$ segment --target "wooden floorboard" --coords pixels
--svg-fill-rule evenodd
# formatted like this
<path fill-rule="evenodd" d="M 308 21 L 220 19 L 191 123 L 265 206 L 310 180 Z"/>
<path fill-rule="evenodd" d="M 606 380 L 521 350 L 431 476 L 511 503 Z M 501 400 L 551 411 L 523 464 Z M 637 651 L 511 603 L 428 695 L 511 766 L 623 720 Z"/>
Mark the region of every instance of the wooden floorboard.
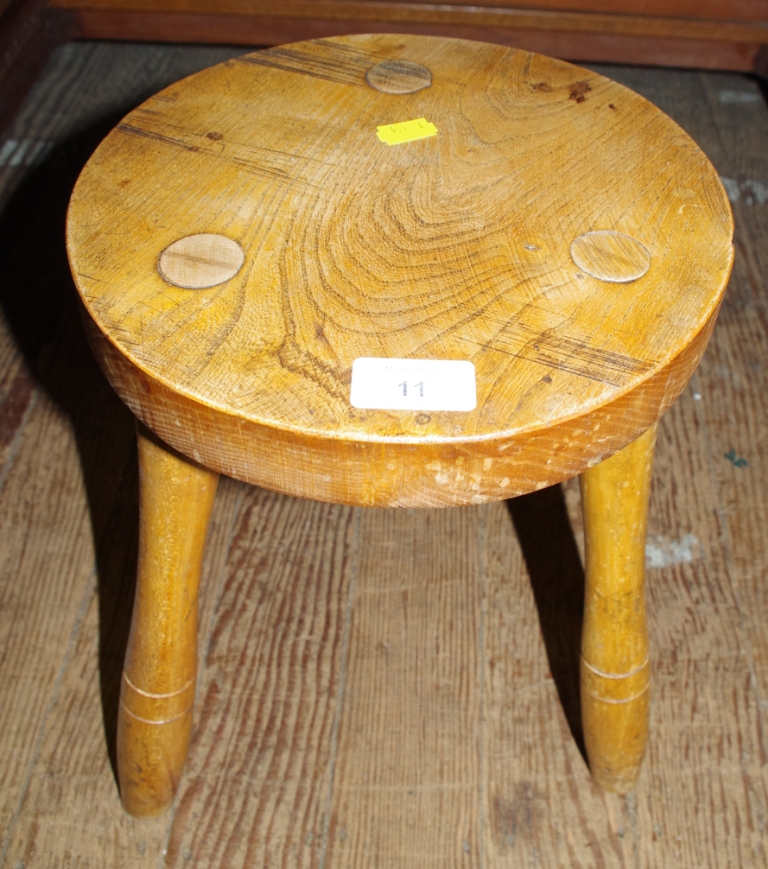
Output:
<path fill-rule="evenodd" d="M 484 696 L 483 763 L 488 782 L 482 789 L 484 829 L 482 866 L 497 869 L 512 866 L 633 866 L 633 840 L 624 799 L 602 793 L 591 781 L 582 752 L 578 694 L 578 651 L 584 580 L 577 540 L 569 523 L 568 502 L 558 486 L 502 505 L 488 505 L 485 538 Z M 578 487 L 568 487 L 573 507 L 578 507 Z M 521 546 L 509 545 L 516 537 Z"/>
<path fill-rule="evenodd" d="M 479 855 L 479 746 L 481 710 L 477 652 L 480 633 L 482 588 L 479 571 L 479 526 L 484 513 L 477 510 L 427 511 L 363 510 L 359 543 L 360 559 L 353 596 L 344 707 L 340 727 L 326 866 L 384 866 L 458 867 L 477 863 Z"/>
<path fill-rule="evenodd" d="M 178 801 L 167 853 L 167 866 L 278 866 L 322 864 L 327 841 L 329 800 L 336 758 L 336 743 L 346 660 L 349 600 L 356 570 L 359 510 L 289 498 L 251 487 L 244 496 L 230 548 L 200 694 L 200 716 Z"/>
<path fill-rule="evenodd" d="M 355 867 L 616 867 L 666 869 L 766 866 L 768 853 L 768 290 L 768 109 L 755 81 L 739 75 L 610 67 L 602 70 L 651 98 L 696 138 L 725 180 L 736 218 L 736 266 L 712 342 L 693 381 L 660 425 L 649 522 L 648 597 L 654 680 L 650 748 L 637 788 L 627 798 L 604 794 L 591 783 L 581 744 L 576 661 L 581 615 L 583 537 L 577 481 L 510 502 L 451 511 L 363 510 L 296 500 L 225 479 L 221 482 L 208 539 L 201 601 L 199 689 L 191 754 L 176 804 L 164 818 L 139 822 L 122 813 L 114 775 L 114 730 L 119 676 L 130 616 L 137 533 L 137 470 L 132 421 L 92 362 L 80 328 L 63 248 L 63 216 L 74 179 L 98 140 L 123 113 L 163 84 L 238 52 L 227 48 L 81 43 L 59 49 L 0 144 L 0 382 L 0 867 L 211 867 Z"/>

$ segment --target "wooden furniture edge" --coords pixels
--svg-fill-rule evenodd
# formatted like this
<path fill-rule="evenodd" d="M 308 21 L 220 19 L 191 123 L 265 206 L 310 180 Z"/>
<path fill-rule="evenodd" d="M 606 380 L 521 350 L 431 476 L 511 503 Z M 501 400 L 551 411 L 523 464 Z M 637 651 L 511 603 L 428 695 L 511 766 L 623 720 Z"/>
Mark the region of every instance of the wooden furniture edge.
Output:
<path fill-rule="evenodd" d="M 82 305 L 81 312 L 90 345 L 110 384 L 135 416 L 164 442 L 202 466 L 252 484 L 296 496 L 337 503 L 381 507 L 429 507 L 460 506 L 510 498 L 572 478 L 628 445 L 659 419 L 681 393 L 704 353 L 719 311 L 721 299 L 694 339 L 679 354 L 653 372 L 636 387 L 617 396 L 615 400 L 545 429 L 486 438 L 447 439 L 421 444 L 408 439 L 354 441 L 345 437 L 329 440 L 326 434 L 284 431 L 276 438 L 267 425 L 208 407 L 176 391 L 132 362 L 103 334 Z M 382 483 L 370 482 L 367 469 L 392 457 L 398 472 Z M 615 413 L 634 422 L 621 430 L 631 434 L 611 433 L 610 418 Z M 503 466 L 489 472 L 488 459 Z M 549 467 L 549 476 L 542 482 L 541 467 Z M 571 445 L 562 452 L 552 448 L 559 443 Z M 205 441 L 189 432 L 208 432 Z M 262 457 L 258 466 L 253 466 L 253 455 Z M 600 441 L 594 438 L 594 432 L 602 428 Z"/>
<path fill-rule="evenodd" d="M 483 0 L 479 3 L 474 0 L 451 0 L 442 7 L 472 7 L 476 10 L 500 9 L 515 10 L 525 13 L 535 12 L 604 14 L 653 18 L 702 19 L 728 21 L 768 21 L 768 0 L 671 0 L 589 0 Z M 274 5 L 269 0 L 49 0 L 49 5 L 70 8 L 93 8 L 156 11 L 160 6 L 169 11 L 187 11 L 252 14 L 266 10 L 269 15 Z M 416 7 L 436 5 L 434 0 L 342 0 L 285 0 L 282 9 L 301 7 L 329 8 L 335 13 L 351 5 L 358 7 L 374 5 L 379 8 L 403 8 L 417 14 Z M 316 17 L 313 12 L 309 17 Z"/>
<path fill-rule="evenodd" d="M 768 42 L 768 13 L 760 19 L 741 19 L 735 15 L 724 18 L 710 18 L 705 14 L 677 15 L 673 4 L 668 14 L 639 14 L 625 10 L 597 11 L 580 9 L 576 2 L 571 9 L 521 7 L 515 3 L 479 4 L 421 2 L 413 3 L 400 0 L 282 0 L 279 15 L 292 19 L 353 20 L 385 21 L 391 23 L 417 23 L 466 25 L 505 29 L 563 30 L 691 39 Z M 275 18 L 274 4 L 264 0 L 165 0 L 49 0 L 51 7 L 146 14 L 161 12 Z"/>
<path fill-rule="evenodd" d="M 444 7 L 430 11 L 430 16 L 388 18 L 381 12 L 378 17 L 346 17 L 294 16 L 281 9 L 281 15 L 251 15 L 178 11 L 144 11 L 74 7 L 65 10 L 70 17 L 70 25 L 79 37 L 92 39 L 213 43 L 252 46 L 281 44 L 308 39 L 367 32 L 397 32 L 463 38 L 506 45 L 572 61 L 621 63 L 752 72 L 762 45 L 768 41 L 768 27 L 742 21 L 738 40 L 725 36 L 724 22 L 713 22 L 710 30 L 693 38 L 683 36 L 681 28 L 656 32 L 650 27 L 643 33 L 589 29 L 588 13 L 583 15 L 578 27 L 570 29 L 557 16 L 537 19 L 510 18 L 506 26 L 498 25 L 499 13 L 491 12 L 484 18 L 464 9 L 458 17 Z"/>

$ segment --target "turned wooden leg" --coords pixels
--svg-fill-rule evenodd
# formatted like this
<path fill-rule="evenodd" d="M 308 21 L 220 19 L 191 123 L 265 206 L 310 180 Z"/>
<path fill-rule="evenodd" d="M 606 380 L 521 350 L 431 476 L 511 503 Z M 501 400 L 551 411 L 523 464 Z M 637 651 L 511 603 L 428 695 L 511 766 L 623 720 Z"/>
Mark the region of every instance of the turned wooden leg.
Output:
<path fill-rule="evenodd" d="M 186 757 L 191 726 L 197 666 L 198 588 L 207 528 L 219 475 L 177 454 L 141 425 L 137 426 L 139 458 L 140 517 L 138 576 L 131 628 L 122 679 L 117 738 L 118 775 L 123 806 L 131 814 L 142 818 L 161 814 L 172 802 Z"/>
<path fill-rule="evenodd" d="M 638 776 L 646 746 L 648 730 L 650 672 L 644 589 L 646 525 L 656 427 L 656 424 L 626 448 L 580 475 L 586 541 L 586 584 L 581 666 L 581 698 L 585 741 L 592 774 L 596 782 L 607 791 L 624 793 L 632 789 Z"/>

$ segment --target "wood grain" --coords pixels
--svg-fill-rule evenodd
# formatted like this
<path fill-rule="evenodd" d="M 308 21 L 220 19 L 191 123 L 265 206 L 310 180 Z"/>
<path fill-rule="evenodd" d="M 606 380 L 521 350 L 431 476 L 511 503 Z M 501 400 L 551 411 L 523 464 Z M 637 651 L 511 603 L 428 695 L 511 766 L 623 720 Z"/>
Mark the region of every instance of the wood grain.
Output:
<path fill-rule="evenodd" d="M 367 36 L 284 46 L 221 65 L 162 93 L 129 115 L 99 148 L 75 188 L 69 213 L 68 245 L 73 272 L 89 317 L 91 342 L 111 383 L 133 412 L 164 441 L 212 469 L 287 493 L 350 504 L 420 506 L 478 503 L 526 492 L 574 475 L 621 448 L 656 420 L 680 392 L 706 346 L 731 264 L 731 217 L 724 191 L 706 158 L 678 128 L 639 97 L 593 74 L 552 60 L 482 44 L 411 37 Z M 355 357 L 470 359 L 477 369 L 478 407 L 467 414 L 354 411 L 349 404 L 350 370 Z M 156 272 L 157 254 L 178 238 L 202 230 L 226 234 L 246 251 L 246 264 L 234 280 L 207 295 L 169 288 Z M 652 254 L 652 268 L 624 290 L 580 273 L 569 253 L 573 239 L 599 227 L 636 237 Z M 366 83 L 366 71 L 386 57 L 420 63 L 432 72 L 433 85 L 412 95 L 381 94 Z M 375 135 L 376 125 L 425 116 L 441 131 L 432 138 L 384 149 Z M 121 242 L 99 230 L 119 210 Z M 653 170 L 646 159 L 649 138 L 656 144 Z"/>
<path fill-rule="evenodd" d="M 123 679 L 118 734 L 118 764 L 124 805 L 134 815 L 155 815 L 170 805 L 181 773 L 190 732 L 196 666 L 197 584 L 215 471 L 234 468 L 234 476 L 285 492 L 361 505 L 460 505 L 530 492 L 583 470 L 587 537 L 587 595 L 582 662 L 582 702 L 586 744 L 597 783 L 623 793 L 635 783 L 647 738 L 649 668 L 642 579 L 650 456 L 657 418 L 679 391 L 704 349 L 732 263 L 731 215 L 716 177 L 692 147 L 672 123 L 632 95 L 557 62 L 474 43 L 370 36 L 285 46 L 215 68 L 165 92 L 122 121 L 82 172 L 68 212 L 68 250 L 94 350 L 112 384 L 138 416 L 183 454 L 141 437 L 142 525 L 137 599 Z M 531 376 L 508 350 L 493 367 L 474 348 L 462 355 L 467 369 L 479 370 L 478 399 L 451 417 L 449 405 L 426 403 L 427 413 L 387 413 L 390 403 L 350 402 L 344 392 L 360 358 L 462 360 L 461 341 L 495 352 L 505 321 L 528 327 L 535 351 L 545 342 L 597 363 L 591 376 L 571 365 L 549 366 L 582 377 L 553 387 L 549 374 L 515 401 Z M 659 212 L 660 191 L 650 198 L 645 180 L 618 188 L 619 202 L 583 189 L 585 167 L 600 189 L 647 150 L 649 135 L 662 155 L 646 166 L 681 215 L 688 206 L 713 237 L 704 245 L 680 232 L 670 245 L 670 202 Z M 339 139 L 352 109 L 394 125 L 394 104 L 417 90 L 438 142 L 404 141 L 391 160 L 359 123 Z M 146 250 L 160 242 L 147 235 L 147 211 L 167 234 L 185 196 L 183 219 L 190 228 L 227 216 L 216 232 L 192 232 L 162 246 L 155 275 L 140 256 L 120 263 L 122 249 Z M 556 301 L 548 291 L 563 251 L 550 252 L 553 239 L 586 228 L 567 249 L 579 271 L 564 278 L 572 286 Z M 151 285 L 158 278 L 184 290 L 228 286 L 197 304 Z M 664 290 L 693 256 L 700 271 L 684 296 Z M 551 159 L 546 173 L 526 155 L 518 132 L 522 127 Z M 93 228 L 119 206 L 122 244 Z M 261 159 L 226 153 L 225 141 L 253 142 Z M 244 201 L 235 191 L 244 183 L 232 164 L 260 179 Z M 536 442 L 550 454 L 521 468 L 519 455 Z M 630 210 L 647 245 L 619 228 Z M 524 83 L 508 94 L 498 77 L 501 66 Z M 599 293 L 605 282 L 632 282 L 632 293 Z M 515 196 L 512 224 L 498 210 L 498 201 Z M 475 131 L 461 136 L 447 102 Z M 573 116 L 590 98 L 602 116 Z M 616 413 L 629 394 L 640 418 Z M 250 446 L 243 438 L 247 422 L 262 437 Z M 252 94 L 276 78 L 262 100 L 255 104 Z M 550 306 L 535 330 L 529 315 Z M 383 187 L 393 176 L 407 197 Z M 168 169 L 168 144 L 182 151 Z M 601 166 L 586 144 L 608 154 Z M 292 457 L 305 465 L 303 480 L 294 472 Z M 504 255 L 501 241 L 510 235 L 517 241 Z M 492 95 L 508 104 L 505 112 L 487 101 Z M 564 94 L 549 99 L 561 74 Z M 246 281 L 232 281 L 247 259 Z M 565 209 L 556 210 L 553 194 L 564 196 Z M 425 373 L 421 393 L 436 388 Z M 627 109 L 641 120 L 621 123 Z M 285 434 L 300 436 L 286 450 Z M 562 126 L 572 126 L 565 148 Z"/>
<path fill-rule="evenodd" d="M 57 854 L 92 868 L 102 863 L 117 867 L 155 866 L 167 839 L 168 818 L 135 820 L 122 809 L 111 755 L 114 737 L 114 722 L 111 717 L 105 733 L 103 688 L 105 681 L 99 645 L 99 624 L 109 623 L 114 629 L 130 610 L 132 585 L 131 572 L 135 571 L 135 556 L 125 560 L 122 579 L 126 591 L 104 602 L 94 581 L 90 591 L 87 608 L 77 630 L 75 643 L 65 664 L 62 679 L 40 731 L 40 758 L 33 768 L 6 857 L 7 865 L 36 866 L 41 855 Z M 209 533 L 200 606 L 201 660 L 205 661 L 206 643 L 221 589 L 222 569 L 245 488 L 241 484 L 225 480 L 220 488 Z M 110 528 L 112 544 L 126 537 L 128 548 L 136 542 L 136 505 L 124 497 L 122 511 L 117 510 Z M 111 663 L 107 686 L 116 699 L 123 662 L 120 648 Z M 68 806 L 66 825 L 57 820 L 63 806 Z M 129 475 L 129 482 L 135 486 L 135 478 Z M 91 851 L 85 855 L 82 843 Z"/>
<path fill-rule="evenodd" d="M 402 94 L 415 92 L 429 86 L 432 80 L 431 73 L 424 66 L 408 61 L 384 61 L 373 66 L 366 72 L 366 80 L 372 87 L 385 93 Z"/>
<path fill-rule="evenodd" d="M 571 255 L 576 265 L 593 277 L 610 282 L 622 283 L 636 280 L 646 274 L 651 264 L 651 257 L 644 245 L 628 235 L 608 230 L 597 230 L 578 237 L 571 245 Z"/>
<path fill-rule="evenodd" d="M 279 15 L 298 18 L 369 21 L 463 25 L 489 28 L 502 27 L 519 29 L 580 31 L 643 36 L 720 40 L 725 39 L 736 42 L 768 42 L 768 31 L 762 22 L 741 22 L 732 15 L 727 20 L 709 21 L 702 17 L 671 18 L 646 15 L 616 14 L 544 9 L 516 8 L 512 5 L 483 6 L 479 5 L 388 2 L 368 2 L 357 0 L 283 0 Z M 275 7 L 264 0 L 219 0 L 213 5 L 210 0 L 171 0 L 160 5 L 154 0 L 56 0 L 56 6 L 67 8 L 101 9 L 123 11 L 165 12 L 259 16 L 270 17 L 275 15 Z"/>
<path fill-rule="evenodd" d="M 14 753 L 6 754 L 0 770 L 0 828 L 8 830 L 17 808 L 18 787 L 36 756 L 39 722 L 44 719 L 57 676 L 57 667 L 30 654 L 22 639 L 33 620 L 36 635 L 44 636 L 49 653 L 56 664 L 65 656 L 86 595 L 93 556 L 89 532 L 89 520 L 75 450 L 64 419 L 50 406 L 37 405 L 25 427 L 20 452 L 3 486 L 4 509 L 0 524 L 3 539 L 1 568 L 4 576 L 14 578 L 3 583 L 0 601 L 0 624 L 7 652 L 2 661 L 0 728 L 14 737 Z M 47 577 L 48 581 L 38 586 L 14 580 L 25 576 Z M 68 577 L 68 582 L 55 581 L 60 574 Z M 39 450 L 44 450 L 45 462 L 40 463 Z M 66 508 L 72 503 L 79 505 L 76 510 Z"/>
<path fill-rule="evenodd" d="M 197 645 L 199 584 L 208 525 L 218 482 L 218 475 L 170 451 L 141 426 L 138 431 L 140 518 L 136 595 L 121 684 L 117 734 L 117 756 L 121 798 L 126 810 L 137 817 L 154 817 L 167 809 L 174 797 L 187 753 L 192 723 L 198 664 Z"/>
<path fill-rule="evenodd" d="M 151 51 L 111 73 L 112 59 L 99 66 L 104 56 L 94 45 L 83 68 L 76 47 L 55 58 L 47 86 L 35 89 L 6 135 L 21 140 L 71 141 L 59 154 L 56 169 L 19 165 L 3 172 L 0 179 L 2 298 L 1 357 L 8 377 L 4 420 L 12 448 L 3 465 L 0 630 L 4 652 L 0 694 L 3 712 L 2 734 L 14 743 L 3 745 L 1 769 L 0 864 L 32 864 L 43 855 L 77 854 L 84 840 L 107 848 L 102 862 L 113 865 L 147 847 L 146 840 L 121 837 L 129 824 L 105 825 L 119 804 L 107 748 L 115 743 L 105 738 L 105 721 L 114 712 L 121 660 L 109 681 L 109 647 L 120 643 L 121 609 L 129 610 L 135 555 L 135 469 L 134 434 L 120 404 L 91 361 L 62 266 L 61 228 L 71 183 L 83 158 L 76 138 L 103 113 L 105 102 L 125 101 L 125 81 L 140 89 L 151 75 L 156 85 L 172 64 L 176 78 L 198 53 L 171 60 Z M 27 258 L 29 224 L 49 254 L 38 259 Z M 61 806 L 83 810 L 69 821 L 64 839 L 55 815 Z M 82 74 L 90 83 L 88 100 L 68 86 Z M 128 585 L 128 598 L 110 597 L 122 578 Z M 204 49 L 202 66 L 223 55 Z M 106 536 L 110 541 L 108 557 L 102 545 Z M 106 726 L 114 734 L 114 718 Z"/>
<path fill-rule="evenodd" d="M 705 861 L 720 848 L 719 860 L 758 865 L 763 861 L 765 843 L 750 820 L 744 828 L 750 851 L 743 854 L 724 832 L 740 817 L 750 817 L 768 793 L 761 767 L 765 746 L 758 701 L 746 699 L 752 692 L 752 668 L 748 652 L 750 647 L 737 590 L 730 578 L 728 542 L 719 531 L 717 488 L 711 474 L 712 452 L 697 418 L 701 402 L 693 397 L 699 382 L 675 408 L 657 444 L 655 481 L 650 513 L 649 539 L 681 540 L 689 533 L 696 538 L 690 560 L 670 558 L 667 567 L 648 570 L 650 637 L 653 661 L 651 723 L 653 738 L 645 765 L 646 791 L 637 803 L 637 823 L 658 825 L 658 836 L 642 843 L 643 858 L 652 866 Z M 684 757 L 694 751 L 697 765 L 717 764 L 722 771 L 718 794 L 699 774 L 692 774 Z M 693 429 L 701 432 L 694 447 L 681 454 L 679 446 Z M 701 807 L 701 811 L 674 812 L 675 799 Z M 706 808 L 718 803 L 726 795 L 722 810 L 708 818 Z M 724 722 L 733 715 L 740 722 L 731 729 Z M 676 694 L 679 702 L 672 712 L 671 695 Z M 705 528 L 713 529 L 708 536 L 698 533 Z"/>
<path fill-rule="evenodd" d="M 409 511 L 363 511 L 360 532 L 360 559 L 352 604 L 344 707 L 339 729 L 338 752 L 328 834 L 328 865 L 450 866 L 477 865 L 480 859 L 478 781 L 479 767 L 478 743 L 481 709 L 477 678 L 481 593 L 478 524 L 483 516 L 475 510 Z M 450 538 L 463 556 L 457 560 L 444 542 Z"/>
<path fill-rule="evenodd" d="M 622 0 L 619 9 L 613 0 L 487 0 L 482 6 L 529 10 L 552 10 L 612 13 L 618 15 L 633 15 L 669 17 L 714 18 L 763 21 L 768 19 L 768 3 L 763 0 L 675 0 L 669 4 L 659 0 Z M 53 0 L 48 4 L 54 7 L 100 7 L 156 10 L 161 9 L 187 9 L 193 5 L 197 8 L 212 9 L 211 0 Z M 216 6 L 217 10 L 237 9 L 246 13 L 259 8 L 258 3 L 247 3 L 243 0 L 229 0 Z M 369 5 L 366 1 L 347 3 L 330 0 L 323 5 L 331 11 Z M 400 0 L 398 4 L 382 2 L 381 6 L 426 5 L 420 0 Z M 447 6 L 458 7 L 479 5 L 470 0 L 454 0 Z"/>
<path fill-rule="evenodd" d="M 247 866 L 264 865 L 273 860 L 295 865 L 322 865 L 327 840 L 329 795 L 333 784 L 340 705 L 343 701 L 348 642 L 348 608 L 358 555 L 359 514 L 353 509 L 296 500 L 252 488 L 246 491 L 231 545 L 200 694 L 201 714 L 179 795 L 167 855 L 168 866 L 209 865 Z"/>
<path fill-rule="evenodd" d="M 207 289 L 225 282 L 234 277 L 243 265 L 244 253 L 237 243 L 221 235 L 203 233 L 182 238 L 169 245 L 161 254 L 158 261 L 158 271 L 162 278 L 176 286 L 189 289 Z"/>
<path fill-rule="evenodd" d="M 67 10 L 73 32 L 84 39 L 163 41 L 173 43 L 211 43 L 248 46 L 281 44 L 306 39 L 334 37 L 339 33 L 406 32 L 495 43 L 573 61 L 592 61 L 747 71 L 763 74 L 763 47 L 757 36 L 742 43 L 713 38 L 707 40 L 614 33 L 604 34 L 587 30 L 521 29 L 466 24 L 421 22 L 392 22 L 385 20 L 332 19 L 211 14 L 202 13 L 129 11 L 84 8 Z"/>
<path fill-rule="evenodd" d="M 584 577 L 578 550 L 569 525 L 579 528 L 581 513 L 578 481 L 571 481 L 565 494 L 572 509 L 568 510 L 559 486 L 511 501 L 508 505 L 487 505 L 482 546 L 484 573 L 482 652 L 483 727 L 482 736 L 481 816 L 483 820 L 482 860 L 475 864 L 502 869 L 512 864 L 570 865 L 580 861 L 586 866 L 634 866 L 634 851 L 651 835 L 652 824 L 638 831 L 631 824 L 631 809 L 624 798 L 592 786 L 581 738 L 578 680 L 578 661 L 584 594 Z M 510 545 L 511 533 L 515 532 L 516 544 Z"/>
<path fill-rule="evenodd" d="M 635 785 L 647 744 L 648 728 L 650 673 L 645 594 L 646 527 L 656 429 L 654 425 L 623 450 L 580 475 L 585 534 L 585 600 L 581 655 L 581 702 L 585 743 L 592 773 L 597 783 L 611 792 L 626 793 Z"/>
<path fill-rule="evenodd" d="M 766 509 L 763 422 L 766 416 L 764 281 L 768 231 L 764 207 L 744 195 L 734 204 L 738 257 L 714 336 L 694 379 L 659 425 L 648 540 L 671 556 L 671 544 L 695 535 L 691 558 L 648 570 L 648 611 L 654 681 L 649 752 L 634 795 L 606 795 L 594 787 L 570 725 L 579 674 L 564 662 L 576 662 L 583 595 L 579 588 L 580 503 L 578 483 L 518 499 L 514 524 L 504 502 L 464 512 L 438 511 L 426 534 L 440 567 L 429 567 L 429 594 L 420 596 L 420 611 L 451 599 L 459 606 L 458 589 L 442 589 L 439 577 L 467 570 L 464 548 L 479 552 L 478 580 L 483 586 L 478 650 L 453 647 L 456 658 L 475 655 L 484 677 L 472 689 L 482 693 L 477 820 L 481 846 L 464 859 L 468 866 L 734 866 L 762 869 L 766 856 L 765 683 L 768 672 L 764 582 Z M 276 594 L 293 575 L 299 588 L 284 591 L 276 630 L 287 631 L 283 649 L 304 629 L 313 564 L 326 562 L 330 536 L 351 531 L 335 507 L 295 501 L 224 479 L 214 510 L 201 598 L 201 650 L 212 640 L 211 668 L 204 668 L 190 764 L 181 795 L 186 809 L 159 820 L 136 822 L 122 811 L 110 765 L 103 713 L 104 679 L 113 697 L 119 682 L 119 654 L 100 674 L 100 623 L 108 638 L 126 622 L 136 529 L 135 458 L 122 469 L 109 458 L 135 440 L 121 407 L 83 375 L 87 352 L 66 340 L 80 325 L 71 318 L 54 329 L 62 351 L 46 350 L 41 370 L 31 327 L 8 302 L 10 292 L 3 294 L 3 360 L 24 356 L 34 371 L 37 402 L 28 414 L 0 500 L 3 525 L 0 632 L 5 655 L 0 683 L 2 795 L 17 820 L 0 824 L 0 865 L 48 869 L 53 861 L 84 867 L 212 866 L 228 846 L 232 867 L 259 865 L 259 854 L 290 865 L 316 865 L 319 853 L 305 842 L 328 805 L 327 788 L 300 788 L 326 768 L 307 732 L 281 749 L 283 761 L 303 774 L 260 791 L 261 767 L 250 763 L 264 745 L 264 720 L 254 713 L 249 694 L 274 678 L 274 696 L 299 709 L 311 684 L 299 660 L 263 655 L 262 624 L 253 624 L 265 594 Z M 59 53 L 11 135 L 62 139 L 117 113 L 170 79 L 216 59 L 213 48 L 77 43 Z M 738 75 L 617 68 L 603 71 L 654 100 L 704 146 L 722 175 L 743 181 L 764 178 L 767 113 L 754 81 Z M 46 278 L 65 295 L 67 283 L 46 256 L 32 283 L 11 252 L 29 228 L 30 244 L 39 245 L 46 212 L 58 239 L 66 200 L 51 197 L 51 178 L 76 174 L 80 150 L 60 149 L 49 171 L 23 166 L 1 176 L 3 285 L 35 309 Z M 376 560 L 370 573 L 417 590 L 425 570 L 409 570 L 414 536 L 406 526 L 394 534 L 388 511 L 375 511 L 364 537 Z M 347 858 L 375 840 L 391 855 L 412 836 L 384 794 L 352 822 L 365 840 L 335 839 L 333 869 L 359 865 Z M 432 722 L 437 710 L 415 693 L 390 689 L 402 711 L 345 689 L 343 702 L 358 706 L 369 721 Z M 99 497 L 96 515 L 102 550 L 113 554 L 90 579 L 93 532 L 86 515 L 82 474 L 91 486 L 100 477 L 109 498 Z M 402 613 L 357 607 L 357 633 L 403 636 Z M 399 769 L 434 770 L 438 763 L 429 740 L 408 734 L 423 753 L 398 757 Z M 423 674 L 442 672 L 447 663 L 420 641 L 410 645 Z M 437 814 L 425 813 L 425 835 L 455 809 L 449 793 Z M 336 753 L 333 795 L 355 766 Z M 456 838 L 432 838 L 446 864 L 456 857 Z M 440 745 L 439 758 L 465 757 L 466 747 Z M 750 464 L 738 468 L 723 456 L 734 447 Z M 71 382 L 69 399 L 44 370 Z M 729 103 L 721 96 L 739 92 L 753 100 Z M 322 734 L 321 716 L 301 725 Z M 471 531 L 467 524 L 475 510 L 483 517 Z M 90 396 L 77 411 L 72 395 Z M 344 726 L 353 735 L 356 718 L 348 716 Z M 92 434 L 77 444 L 72 432 Z"/>

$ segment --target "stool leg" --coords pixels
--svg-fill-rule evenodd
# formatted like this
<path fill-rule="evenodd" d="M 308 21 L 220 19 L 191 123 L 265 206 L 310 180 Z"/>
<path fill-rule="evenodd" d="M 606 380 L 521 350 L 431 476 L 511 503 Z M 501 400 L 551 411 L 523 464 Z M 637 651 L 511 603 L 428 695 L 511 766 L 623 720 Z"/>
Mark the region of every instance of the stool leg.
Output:
<path fill-rule="evenodd" d="M 117 740 L 118 773 L 122 802 L 127 812 L 140 818 L 161 814 L 172 802 L 186 758 L 192 720 L 197 664 L 198 590 L 206 533 L 219 475 L 175 453 L 140 424 L 137 430 L 139 457 L 140 513 L 138 576 L 131 627 L 121 687 Z"/>
<path fill-rule="evenodd" d="M 646 525 L 656 429 L 656 424 L 626 448 L 580 475 L 586 544 L 586 583 L 581 665 L 581 699 L 585 741 L 593 779 L 605 790 L 621 793 L 631 790 L 638 776 L 646 746 L 648 730 L 650 672 L 644 589 Z"/>

